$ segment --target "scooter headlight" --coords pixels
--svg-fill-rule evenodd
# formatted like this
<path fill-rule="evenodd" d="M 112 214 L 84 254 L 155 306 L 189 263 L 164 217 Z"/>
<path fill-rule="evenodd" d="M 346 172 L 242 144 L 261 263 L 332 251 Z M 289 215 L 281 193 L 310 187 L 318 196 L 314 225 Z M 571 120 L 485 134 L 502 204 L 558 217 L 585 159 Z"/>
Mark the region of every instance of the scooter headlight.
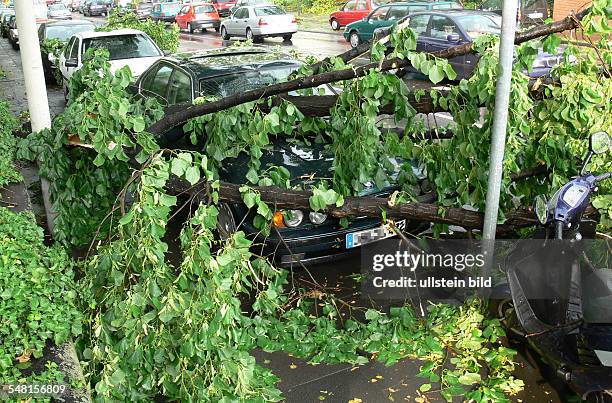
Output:
<path fill-rule="evenodd" d="M 322 224 L 326 219 L 327 215 L 323 213 L 314 212 L 310 212 L 309 214 L 309 218 L 310 222 L 316 225 Z"/>
<path fill-rule="evenodd" d="M 288 210 L 284 211 L 284 221 L 286 226 L 289 227 L 296 227 L 302 223 L 304 216 L 303 212 L 299 210 Z"/>

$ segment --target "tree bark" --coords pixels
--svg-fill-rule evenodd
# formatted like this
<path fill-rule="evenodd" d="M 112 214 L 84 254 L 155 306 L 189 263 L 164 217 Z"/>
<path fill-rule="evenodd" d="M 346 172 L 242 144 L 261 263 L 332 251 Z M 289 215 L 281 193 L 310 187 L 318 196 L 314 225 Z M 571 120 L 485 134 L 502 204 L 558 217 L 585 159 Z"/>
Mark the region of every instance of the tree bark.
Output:
<path fill-rule="evenodd" d="M 158 136 L 177 126 L 185 123 L 193 118 L 227 109 L 245 103 L 301 89 L 312 88 L 325 84 L 357 78 L 366 75 L 370 69 L 377 69 L 384 71 L 411 66 L 409 60 L 395 58 L 348 69 L 322 73 L 306 77 L 301 77 L 296 79 L 241 93 L 212 102 L 199 105 L 192 105 L 180 111 L 166 115 L 165 117 L 148 128 L 149 132 Z M 586 14 L 586 10 L 575 16 L 569 16 L 560 21 L 535 27 L 530 30 L 516 35 L 515 43 L 519 44 L 536 38 L 577 28 L 578 24 L 575 20 L 581 18 Z M 441 51 L 429 53 L 433 56 L 441 58 L 449 58 L 467 54 L 473 51 L 472 43 L 455 46 Z"/>

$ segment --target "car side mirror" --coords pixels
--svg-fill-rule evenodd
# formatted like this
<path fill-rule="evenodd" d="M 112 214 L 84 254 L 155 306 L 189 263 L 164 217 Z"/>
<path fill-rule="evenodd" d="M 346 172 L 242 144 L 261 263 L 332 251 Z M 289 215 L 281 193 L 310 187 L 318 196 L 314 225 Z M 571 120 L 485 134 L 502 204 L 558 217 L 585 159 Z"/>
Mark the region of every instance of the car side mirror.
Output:
<path fill-rule="evenodd" d="M 459 42 L 461 38 L 460 35 L 456 34 L 451 34 L 447 35 L 447 41 L 450 42 Z"/>
<path fill-rule="evenodd" d="M 162 50 L 162 52 L 164 55 L 165 56 L 169 56 L 173 53 L 169 50 Z"/>
<path fill-rule="evenodd" d="M 67 59 L 65 62 L 65 67 L 68 68 L 77 67 L 78 65 L 77 59 Z"/>

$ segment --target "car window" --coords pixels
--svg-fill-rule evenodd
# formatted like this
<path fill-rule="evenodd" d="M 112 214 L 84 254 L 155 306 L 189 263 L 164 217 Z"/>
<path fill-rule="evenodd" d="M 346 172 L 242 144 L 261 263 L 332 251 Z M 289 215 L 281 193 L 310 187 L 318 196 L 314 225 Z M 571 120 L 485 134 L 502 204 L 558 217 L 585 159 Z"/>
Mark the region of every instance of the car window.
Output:
<path fill-rule="evenodd" d="M 215 11 L 215 9 L 212 5 L 208 4 L 210 5 L 204 5 L 196 6 L 195 9 L 195 14 L 200 14 L 211 13 Z"/>
<path fill-rule="evenodd" d="M 155 6 L 154 4 L 153 11 L 154 12 L 160 12 L 161 8 L 161 5 L 157 4 Z"/>
<path fill-rule="evenodd" d="M 346 3 L 344 7 L 344 11 L 351 11 L 355 10 L 356 5 L 356 1 L 350 1 Z"/>
<path fill-rule="evenodd" d="M 171 80 L 168 91 L 168 104 L 170 105 L 182 103 L 191 102 L 192 98 L 192 93 L 191 80 L 190 76 L 185 73 L 181 70 L 175 69 L 173 74 Z"/>
<path fill-rule="evenodd" d="M 234 13 L 234 18 L 245 18 L 246 16 L 245 10 L 246 11 L 248 10 L 244 7 L 239 9 Z"/>
<path fill-rule="evenodd" d="M 51 39 L 57 39 L 61 41 L 65 41 L 73 35 L 80 32 L 89 32 L 94 30 L 94 25 L 84 24 L 77 25 L 48 25 L 46 29 L 46 38 Z"/>
<path fill-rule="evenodd" d="M 180 10 L 179 14 L 184 15 L 189 13 L 190 6 L 186 6 L 184 7 Z"/>
<path fill-rule="evenodd" d="M 460 4 L 456 3 L 444 3 L 442 4 L 434 4 L 430 7 L 434 10 L 445 9 L 462 9 L 462 7 Z"/>
<path fill-rule="evenodd" d="M 386 15 L 390 7 L 386 6 L 388 7 L 380 7 L 373 11 L 370 15 L 369 20 L 373 21 L 384 20 L 386 19 Z"/>
<path fill-rule="evenodd" d="M 388 14 L 387 19 L 388 21 L 398 20 L 403 18 L 407 15 L 409 11 L 407 6 L 398 6 L 394 7 L 391 7 Z"/>
<path fill-rule="evenodd" d="M 281 15 L 285 14 L 285 13 L 280 7 L 274 6 L 265 6 L 263 7 L 257 7 L 254 9 L 256 17 L 257 16 L 279 15 Z"/>
<path fill-rule="evenodd" d="M 70 54 L 76 40 L 76 38 L 71 38 L 66 46 L 65 50 L 64 51 L 64 56 L 67 60 L 68 59 L 70 58 Z"/>
<path fill-rule="evenodd" d="M 449 18 L 442 16 L 435 15 L 431 17 L 431 23 L 430 36 L 433 38 L 446 40 L 448 35 L 453 34 L 460 34 L 460 33 L 456 26 Z"/>
<path fill-rule="evenodd" d="M 272 69 L 264 69 L 257 71 L 236 73 L 215 77 L 200 80 L 200 88 L 201 96 L 212 96 L 221 98 L 230 96 L 239 93 L 260 88 L 280 82 L 285 81 L 289 75 L 300 66 L 296 65 L 294 66 L 285 66 Z"/>
<path fill-rule="evenodd" d="M 423 11 L 427 11 L 429 7 L 425 6 L 416 6 L 412 5 L 414 6 L 408 6 L 408 11 L 409 13 L 413 13 Z"/>
<path fill-rule="evenodd" d="M 410 17 L 409 23 L 408 25 L 416 34 L 420 35 L 425 34 L 427 30 L 427 26 L 429 22 L 430 16 L 426 14 L 423 14 Z"/>
<path fill-rule="evenodd" d="M 356 10 L 365 10 L 367 9 L 366 2 L 365 0 L 359 0 L 357 3 Z"/>
<path fill-rule="evenodd" d="M 145 93 L 144 95 L 154 95 L 165 101 L 166 99 L 166 95 L 169 82 L 173 69 L 169 66 L 165 64 L 161 64 L 157 69 L 150 72 L 144 77 L 141 83 L 141 89 L 143 89 Z"/>
<path fill-rule="evenodd" d="M 78 59 L 78 56 L 79 42 L 78 38 L 73 38 L 75 39 L 69 55 L 69 59 Z"/>
<path fill-rule="evenodd" d="M 109 60 L 113 60 L 148 57 L 162 56 L 150 38 L 140 34 L 134 34 L 132 35 L 119 35 L 88 38 L 83 41 L 83 54 L 90 48 L 98 49 L 103 47 L 109 51 Z"/>
<path fill-rule="evenodd" d="M 482 35 L 489 34 L 501 35 L 501 16 L 491 15 L 472 14 L 468 15 L 457 16 L 457 20 L 472 40 Z"/>

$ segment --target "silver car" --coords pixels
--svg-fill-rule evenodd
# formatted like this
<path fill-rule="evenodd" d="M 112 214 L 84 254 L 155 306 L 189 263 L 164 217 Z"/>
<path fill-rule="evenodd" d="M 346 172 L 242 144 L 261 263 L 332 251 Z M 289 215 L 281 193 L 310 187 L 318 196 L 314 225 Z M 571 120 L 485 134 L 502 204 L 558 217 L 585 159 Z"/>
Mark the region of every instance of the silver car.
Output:
<path fill-rule="evenodd" d="M 286 13 L 283 9 L 275 5 L 267 4 L 263 5 L 246 6 L 237 8 L 230 18 L 223 21 L 220 29 L 222 38 L 226 40 L 233 36 L 245 37 L 255 42 L 260 42 L 266 37 L 281 37 L 286 41 L 290 40 L 293 34 L 297 32 L 298 28 L 297 21 L 294 15 Z"/>
<path fill-rule="evenodd" d="M 70 10 L 62 3 L 57 3 L 48 6 L 48 19 L 71 19 L 72 17 Z"/>

